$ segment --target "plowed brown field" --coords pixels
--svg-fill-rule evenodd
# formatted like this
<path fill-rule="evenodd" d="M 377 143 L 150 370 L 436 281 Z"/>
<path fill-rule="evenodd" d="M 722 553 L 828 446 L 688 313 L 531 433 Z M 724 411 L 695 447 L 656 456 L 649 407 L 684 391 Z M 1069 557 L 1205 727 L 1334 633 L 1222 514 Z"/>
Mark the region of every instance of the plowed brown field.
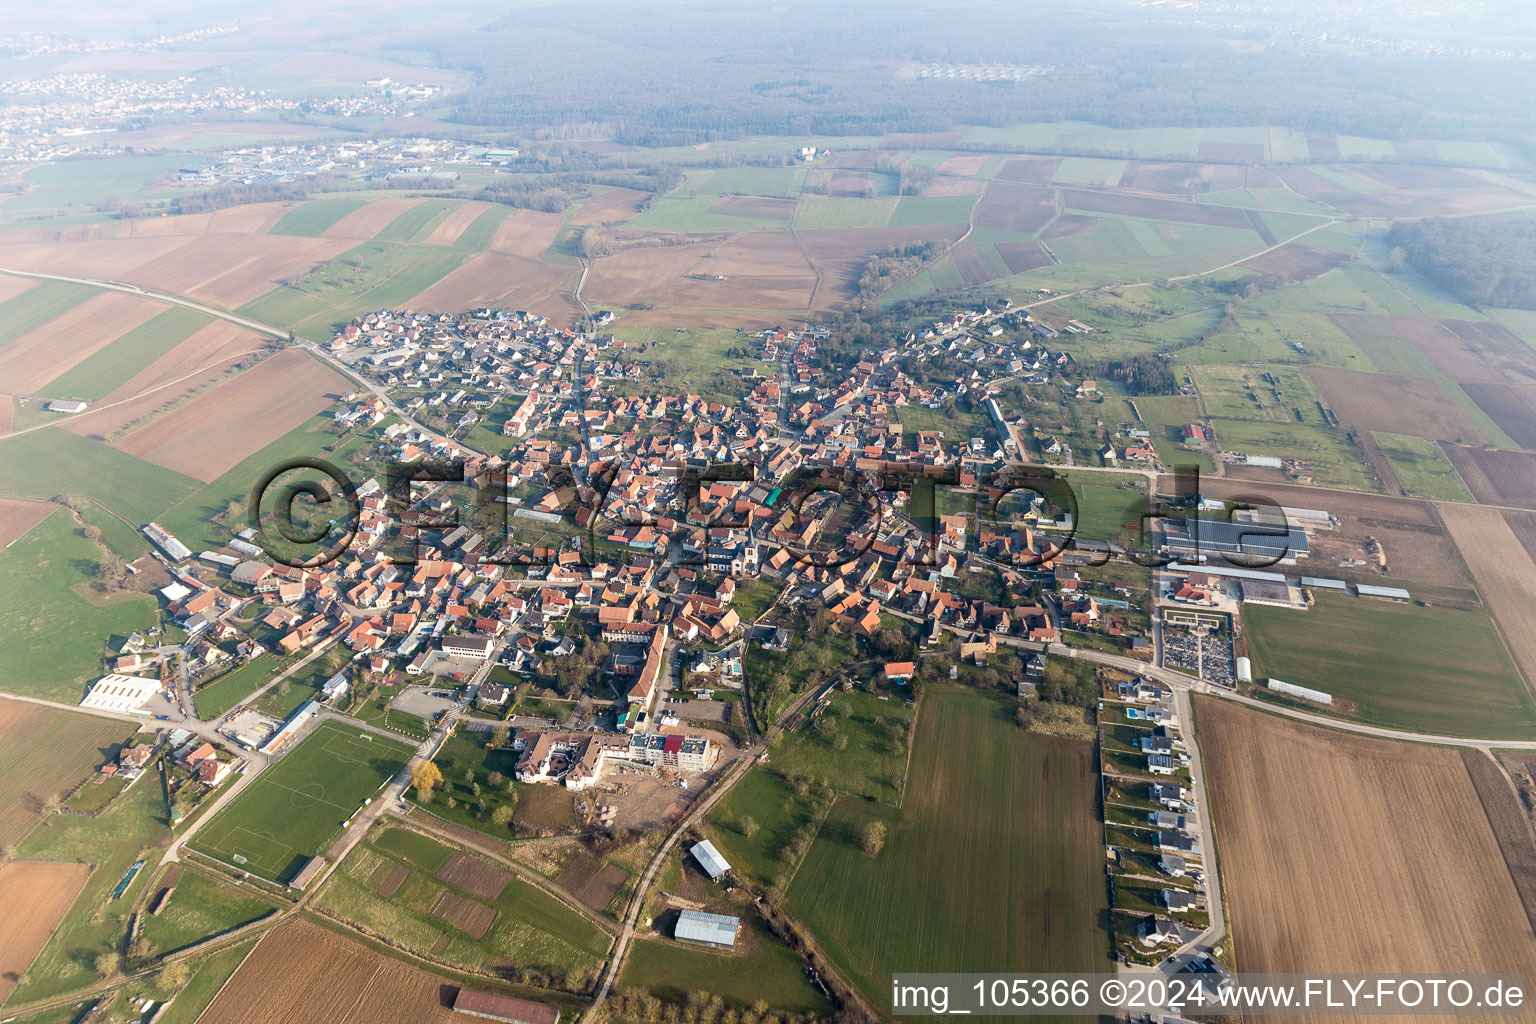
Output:
<path fill-rule="evenodd" d="M 1518 665 L 1530 684 L 1536 685 L 1536 563 L 1500 510 L 1457 503 L 1442 503 L 1437 506 L 1447 528 L 1476 580 L 1477 585 Z"/>
<path fill-rule="evenodd" d="M 739 308 L 777 310 L 803 310 L 809 306 L 816 281 L 815 273 L 789 232 L 749 232 L 707 249 L 690 270 L 652 299 L 660 307 Z"/>
<path fill-rule="evenodd" d="M 211 234 L 180 240 L 181 244 L 173 251 L 118 274 L 117 279 L 228 308 L 238 307 L 267 293 L 288 278 L 300 276 L 350 247 L 341 239 L 269 235 Z"/>
<path fill-rule="evenodd" d="M 0 551 L 19 539 L 51 513 L 57 510 L 59 506 L 46 502 L 0 498 Z"/>
<path fill-rule="evenodd" d="M 1344 424 L 1375 432 L 1383 431 L 1441 440 L 1478 444 L 1486 440 L 1481 431 L 1433 380 L 1315 366 L 1305 372 L 1322 391 L 1330 407 Z"/>
<path fill-rule="evenodd" d="M 372 201 L 364 206 L 345 215 L 323 232 L 322 237 L 332 239 L 368 240 L 373 238 L 380 231 L 403 213 L 422 202 L 421 198 L 403 197 L 391 197 Z"/>
<path fill-rule="evenodd" d="M 1255 972 L 1528 972 L 1536 959 L 1536 940 L 1475 787 L 1457 751 L 1348 735 L 1302 724 L 1213 698 L 1196 696 L 1198 733 L 1211 783 L 1212 810 L 1239 971 Z"/>
<path fill-rule="evenodd" d="M 1498 449 L 1472 448 L 1450 445 L 1441 446 L 1477 501 L 1484 503 L 1536 509 L 1536 454 Z"/>
<path fill-rule="evenodd" d="M 6 907 L 7 924 L 0 932 L 0 1001 L 6 999 L 42 949 L 87 880 L 90 870 L 86 864 L 27 861 L 13 861 L 0 867 L 0 907 Z"/>
<path fill-rule="evenodd" d="M 438 871 L 436 877 L 440 880 L 484 899 L 495 900 L 512 880 L 512 873 L 507 869 L 488 860 L 459 850 Z"/>
<path fill-rule="evenodd" d="M 548 317 L 556 326 L 567 326 L 581 314 L 570 298 L 581 273 L 578 269 L 551 265 L 494 252 L 485 252 L 475 256 L 404 304 L 409 308 L 434 312 L 456 312 L 482 305 L 532 311 Z"/>
<path fill-rule="evenodd" d="M 559 233 L 562 221 L 560 214 L 528 210 L 516 210 L 499 225 L 492 238 L 490 249 L 497 252 L 537 260 L 544 254 Z"/>
<path fill-rule="evenodd" d="M 350 390 L 350 383 L 344 377 L 300 351 L 289 349 L 264 361 L 210 391 L 133 431 L 115 445 L 123 451 L 201 480 L 212 481 L 249 456 L 323 410 L 340 393 Z"/>
<path fill-rule="evenodd" d="M 297 918 L 267 933 L 199 1019 L 200 1024 L 382 1024 L 387 1021 L 410 1021 L 414 1024 L 452 1024 L 463 1021 L 449 1009 L 457 989 L 432 975 L 389 958 L 339 934 Z"/>

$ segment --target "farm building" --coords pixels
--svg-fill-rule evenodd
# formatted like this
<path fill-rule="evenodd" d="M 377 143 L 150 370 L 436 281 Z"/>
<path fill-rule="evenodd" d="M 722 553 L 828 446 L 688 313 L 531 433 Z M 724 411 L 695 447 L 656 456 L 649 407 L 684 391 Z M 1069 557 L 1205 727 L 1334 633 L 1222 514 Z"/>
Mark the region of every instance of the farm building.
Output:
<path fill-rule="evenodd" d="M 68 414 L 83 412 L 87 407 L 87 403 L 82 401 L 50 401 L 45 404 L 45 411 Z"/>
<path fill-rule="evenodd" d="M 1331 705 L 1333 701 L 1332 695 L 1326 692 L 1290 683 L 1270 677 L 1265 684 L 1267 688 L 1276 692 L 1326 705 Z"/>
<path fill-rule="evenodd" d="M 708 839 L 694 845 L 690 852 L 705 872 L 712 880 L 717 881 L 732 868 Z"/>
<path fill-rule="evenodd" d="M 179 562 L 191 557 L 191 550 L 157 523 L 152 522 L 142 528 L 143 534 L 157 546 L 161 548 L 174 562 Z"/>
<path fill-rule="evenodd" d="M 82 707 L 129 714 L 145 714 L 144 705 L 161 690 L 161 682 L 156 679 L 112 673 L 105 676 L 95 682 L 80 703 Z"/>
<path fill-rule="evenodd" d="M 1401 588 L 1385 587 L 1362 584 L 1358 584 L 1356 588 L 1358 595 L 1362 597 L 1372 597 L 1404 602 L 1409 602 L 1412 598 L 1410 592 Z"/>
<path fill-rule="evenodd" d="M 293 889 L 303 890 L 324 868 L 326 864 L 325 858 L 320 856 L 312 856 L 292 879 L 289 884 Z"/>
<path fill-rule="evenodd" d="M 455 998 L 453 1010 L 458 1013 L 515 1024 L 558 1024 L 560 1010 L 554 1006 L 513 997 L 487 993 L 469 989 L 460 989 Z"/>
<path fill-rule="evenodd" d="M 679 940 L 698 943 L 720 948 L 733 948 L 739 927 L 739 918 L 690 910 L 681 910 L 674 929 L 674 937 Z"/>

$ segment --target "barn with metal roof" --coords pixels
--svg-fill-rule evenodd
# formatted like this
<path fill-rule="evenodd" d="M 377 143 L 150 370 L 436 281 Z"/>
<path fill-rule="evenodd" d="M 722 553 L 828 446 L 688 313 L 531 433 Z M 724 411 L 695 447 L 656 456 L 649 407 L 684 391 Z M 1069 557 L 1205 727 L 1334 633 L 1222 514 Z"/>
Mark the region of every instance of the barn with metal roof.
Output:
<path fill-rule="evenodd" d="M 731 870 L 731 866 L 708 839 L 694 845 L 690 851 L 692 855 L 711 880 L 717 881 L 725 874 Z"/>
<path fill-rule="evenodd" d="M 721 948 L 733 948 L 739 928 L 739 918 L 690 910 L 681 910 L 674 929 L 674 937 L 679 940 L 699 943 Z"/>

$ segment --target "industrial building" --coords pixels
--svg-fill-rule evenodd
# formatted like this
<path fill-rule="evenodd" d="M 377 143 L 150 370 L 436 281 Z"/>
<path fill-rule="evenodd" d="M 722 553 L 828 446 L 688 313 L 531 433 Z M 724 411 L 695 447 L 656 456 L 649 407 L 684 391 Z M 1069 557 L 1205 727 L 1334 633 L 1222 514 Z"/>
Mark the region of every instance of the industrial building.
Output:
<path fill-rule="evenodd" d="M 1290 564 L 1309 555 L 1309 543 L 1304 529 L 1279 522 L 1235 522 L 1226 520 L 1189 517 L 1182 520 L 1162 520 L 1162 549 L 1176 558 L 1201 562 L 1215 554 L 1229 561 Z"/>
<path fill-rule="evenodd" d="M 739 918 L 690 910 L 681 910 L 674 929 L 674 937 L 679 940 L 728 949 L 733 948 L 739 928 Z"/>
<path fill-rule="evenodd" d="M 113 673 L 105 676 L 95 682 L 80 703 L 82 707 L 127 714 L 147 714 L 143 707 L 162 689 L 161 680 Z"/>

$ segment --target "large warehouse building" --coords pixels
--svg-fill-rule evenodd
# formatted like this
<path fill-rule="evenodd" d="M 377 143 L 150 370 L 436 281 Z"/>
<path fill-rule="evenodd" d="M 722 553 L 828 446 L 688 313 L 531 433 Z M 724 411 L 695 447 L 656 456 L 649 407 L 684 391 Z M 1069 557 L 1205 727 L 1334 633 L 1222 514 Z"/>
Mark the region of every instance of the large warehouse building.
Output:
<path fill-rule="evenodd" d="M 161 690 L 162 683 L 156 679 L 114 673 L 104 676 L 91 685 L 90 690 L 81 702 L 81 706 L 93 709 L 132 714 L 148 714 L 144 709 L 149 700 Z"/>
<path fill-rule="evenodd" d="M 681 910 L 674 929 L 674 937 L 679 940 L 699 943 L 719 948 L 733 948 L 739 927 L 739 918 L 690 910 Z"/>

